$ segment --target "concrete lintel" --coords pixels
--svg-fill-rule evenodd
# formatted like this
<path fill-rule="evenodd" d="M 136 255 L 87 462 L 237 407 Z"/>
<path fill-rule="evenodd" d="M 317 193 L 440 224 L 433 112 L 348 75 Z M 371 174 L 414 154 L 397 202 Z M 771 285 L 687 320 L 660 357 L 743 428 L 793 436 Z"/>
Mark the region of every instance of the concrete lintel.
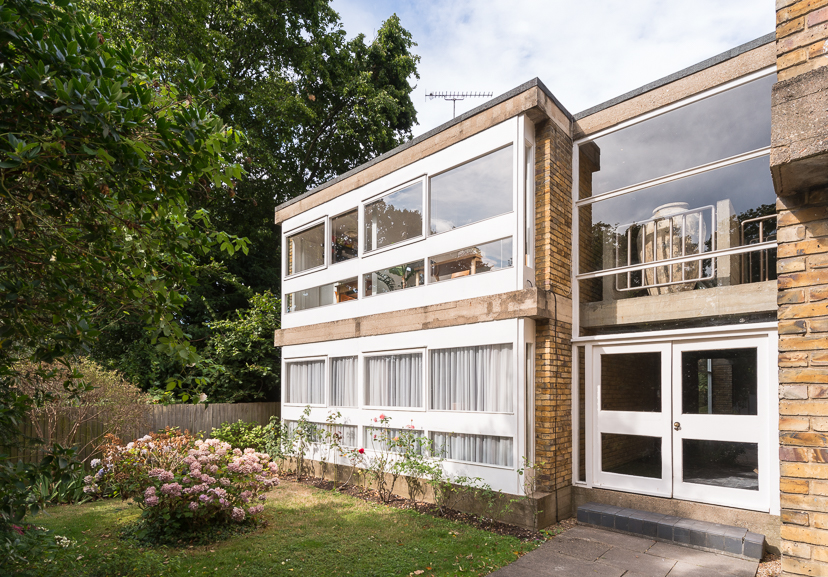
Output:
<path fill-rule="evenodd" d="M 823 67 L 775 84 L 773 88 L 772 105 L 772 146 L 770 163 L 775 188 L 778 195 L 785 196 L 828 184 L 828 97 L 828 67 Z"/>
<path fill-rule="evenodd" d="M 518 318 L 553 319 L 568 323 L 572 322 L 572 301 L 568 298 L 535 288 L 511 292 L 396 311 L 298 327 L 275 330 L 274 346 L 285 346 L 422 330 L 451 326 Z"/>
<path fill-rule="evenodd" d="M 603 301 L 581 305 L 581 326 L 592 327 L 665 321 L 752 313 L 777 310 L 777 285 L 775 280 L 768 282 L 729 286 L 652 296 L 639 297 L 606 302 Z"/>
<path fill-rule="evenodd" d="M 389 174 L 401 168 L 516 116 L 524 113 L 536 124 L 548 119 L 556 123 L 567 135 L 571 134 L 571 116 L 537 78 L 536 79 L 463 115 L 327 182 L 275 208 L 275 223 L 279 224 L 290 218 Z"/>

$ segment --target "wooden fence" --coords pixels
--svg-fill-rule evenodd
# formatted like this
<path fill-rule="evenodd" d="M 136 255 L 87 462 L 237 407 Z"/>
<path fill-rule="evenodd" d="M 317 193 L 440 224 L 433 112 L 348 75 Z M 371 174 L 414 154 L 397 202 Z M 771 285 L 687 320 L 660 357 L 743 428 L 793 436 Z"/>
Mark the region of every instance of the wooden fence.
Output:
<path fill-rule="evenodd" d="M 240 420 L 266 425 L 271 416 L 280 416 L 280 404 L 275 402 L 249 403 L 198 405 L 149 405 L 144 423 L 124 431 L 119 435 L 125 442 L 168 427 L 175 427 L 195 433 L 202 432 L 205 436 L 225 422 L 236 422 Z M 81 425 L 74 435 L 73 444 L 84 448 L 79 455 L 79 459 L 86 459 L 94 453 L 94 442 L 104 434 L 104 424 L 96 419 Z M 52 439 L 64 439 L 74 426 L 73 409 L 67 409 L 62 413 L 53 426 L 54 434 Z M 18 459 L 29 462 L 39 461 L 44 455 L 43 449 L 32 449 L 20 451 L 6 449 L 1 452 L 10 452 L 13 460 Z M 38 428 L 31 422 L 25 422 L 21 428 L 23 434 L 33 437 L 37 437 Z M 41 426 L 41 430 L 50 428 Z M 50 439 L 44 439 L 48 443 Z"/>

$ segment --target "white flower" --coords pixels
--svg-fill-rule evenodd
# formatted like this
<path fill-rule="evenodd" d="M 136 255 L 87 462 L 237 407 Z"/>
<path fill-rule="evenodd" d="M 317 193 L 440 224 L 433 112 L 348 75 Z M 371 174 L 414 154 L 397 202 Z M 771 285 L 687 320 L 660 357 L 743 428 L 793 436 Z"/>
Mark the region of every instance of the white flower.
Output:
<path fill-rule="evenodd" d="M 92 459 L 90 462 L 90 466 L 94 468 L 97 467 L 101 464 L 101 460 L 96 458 L 97 459 Z"/>
<path fill-rule="evenodd" d="M 67 548 L 75 546 L 77 542 L 64 536 L 55 535 L 55 540 L 57 545 L 63 548 Z"/>

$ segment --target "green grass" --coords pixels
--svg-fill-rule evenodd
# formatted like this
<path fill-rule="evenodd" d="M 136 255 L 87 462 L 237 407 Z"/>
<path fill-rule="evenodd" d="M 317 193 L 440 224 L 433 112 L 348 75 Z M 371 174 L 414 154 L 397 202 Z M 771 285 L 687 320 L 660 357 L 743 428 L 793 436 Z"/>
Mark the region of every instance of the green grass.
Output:
<path fill-rule="evenodd" d="M 536 543 L 524 543 L 513 537 L 495 535 L 461 523 L 370 503 L 352 497 L 293 483 L 284 483 L 270 494 L 263 515 L 269 526 L 212 545 L 166 550 L 169 555 L 181 559 L 177 575 L 307 576 L 374 576 L 407 575 L 419 570 L 423 576 L 484 575 L 515 560 L 520 555 L 536 547 Z M 51 508 L 30 521 L 78 541 L 77 552 L 81 554 L 94 548 L 114 552 L 134 547 L 118 538 L 120 528 L 138 518 L 138 508 L 130 504 L 112 500 L 94 503 Z"/>

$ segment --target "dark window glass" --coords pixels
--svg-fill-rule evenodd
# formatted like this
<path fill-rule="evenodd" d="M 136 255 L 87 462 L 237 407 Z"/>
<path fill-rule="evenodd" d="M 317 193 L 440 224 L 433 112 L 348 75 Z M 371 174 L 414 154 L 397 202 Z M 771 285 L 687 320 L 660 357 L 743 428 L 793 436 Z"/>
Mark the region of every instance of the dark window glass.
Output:
<path fill-rule="evenodd" d="M 509 146 L 441 174 L 430 179 L 430 199 L 431 233 L 436 234 L 512 211 L 513 207 L 513 147 Z"/>
<path fill-rule="evenodd" d="M 512 237 L 488 243 L 466 248 L 436 256 L 430 258 L 431 272 L 431 282 L 436 282 L 508 268 L 512 266 Z"/>
<path fill-rule="evenodd" d="M 325 225 L 323 223 L 288 237 L 288 274 L 294 274 L 324 265 L 324 235 Z"/>
<path fill-rule="evenodd" d="M 662 478 L 662 438 L 655 437 L 606 433 L 601 433 L 601 441 L 602 471 L 612 473 L 651 478 Z"/>
<path fill-rule="evenodd" d="M 759 490 L 758 453 L 758 445 L 754 443 L 704 440 L 682 439 L 683 460 L 683 482 L 757 491 Z"/>
<path fill-rule="evenodd" d="M 423 217 L 423 184 L 419 182 L 365 205 L 365 251 L 371 251 L 422 235 Z"/>
<path fill-rule="evenodd" d="M 580 272 L 584 273 L 701 253 L 760 242 L 758 218 L 769 217 L 762 220 L 761 241 L 776 239 L 775 193 L 768 168 L 768 157 L 754 159 L 580 207 L 582 232 Z M 709 280 L 714 271 L 699 271 L 699 260 L 685 265 L 682 278 L 681 265 L 674 265 L 673 281 Z M 714 275 L 722 281 L 725 272 L 728 276 L 722 284 L 737 284 L 741 282 L 740 257 L 735 257 L 732 265 Z M 765 281 L 774 279 L 775 252 L 764 268 Z M 647 284 L 666 281 L 660 274 L 648 279 Z"/>
<path fill-rule="evenodd" d="M 775 75 L 770 75 L 604 136 L 593 141 L 600 151 L 600 168 L 592 175 L 592 194 L 596 195 L 653 179 L 658 177 L 765 147 L 770 146 L 770 128 L 771 88 L 776 79 Z"/>
<path fill-rule="evenodd" d="M 338 216 L 331 219 L 332 249 L 332 263 L 338 263 L 358 256 L 358 211 L 355 209 L 344 214 Z"/>
<path fill-rule="evenodd" d="M 757 352 L 755 348 L 682 352 L 682 413 L 687 414 L 732 415 L 757 415 Z"/>
<path fill-rule="evenodd" d="M 424 260 L 414 262 L 369 273 L 364 275 L 365 289 L 365 295 L 369 296 L 416 287 L 423 286 L 425 282 L 424 277 Z"/>
<path fill-rule="evenodd" d="M 601 410 L 608 411 L 656 412 L 661 412 L 661 354 L 657 352 L 642 353 L 606 354 L 601 355 Z"/>

